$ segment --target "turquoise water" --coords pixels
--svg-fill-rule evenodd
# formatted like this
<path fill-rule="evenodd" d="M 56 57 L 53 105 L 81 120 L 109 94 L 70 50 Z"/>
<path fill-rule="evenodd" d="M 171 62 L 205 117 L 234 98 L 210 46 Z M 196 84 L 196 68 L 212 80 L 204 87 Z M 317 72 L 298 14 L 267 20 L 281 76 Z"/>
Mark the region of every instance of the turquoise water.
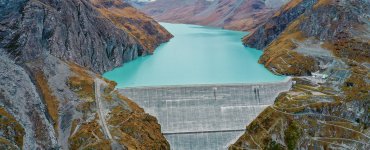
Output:
<path fill-rule="evenodd" d="M 258 64 L 258 58 L 262 55 L 262 51 L 242 46 L 241 38 L 247 34 L 246 32 L 233 31 L 216 28 L 193 25 L 177 24 L 161 23 L 168 31 L 174 35 L 174 38 L 158 47 L 153 55 L 142 57 L 130 62 L 124 64 L 123 67 L 117 68 L 112 71 L 105 73 L 103 76 L 118 83 L 118 88 L 148 86 L 176 85 L 205 84 L 240 83 L 272 82 L 284 80 L 286 78 L 282 76 L 276 76 L 263 67 L 265 66 Z"/>

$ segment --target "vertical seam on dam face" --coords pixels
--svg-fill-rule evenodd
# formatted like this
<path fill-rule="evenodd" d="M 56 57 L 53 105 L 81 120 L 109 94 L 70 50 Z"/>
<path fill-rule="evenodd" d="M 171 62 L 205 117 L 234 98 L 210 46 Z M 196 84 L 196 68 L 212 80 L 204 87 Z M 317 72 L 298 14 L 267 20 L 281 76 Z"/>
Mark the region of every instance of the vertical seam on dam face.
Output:
<path fill-rule="evenodd" d="M 226 149 L 229 144 L 237 139 L 244 131 L 246 126 L 258 116 L 263 110 L 274 102 L 279 93 L 290 90 L 293 81 L 288 77 L 285 81 L 271 83 L 239 84 L 194 85 L 176 86 L 150 87 L 140 87 L 119 89 L 120 93 L 131 99 L 139 105 L 144 108 L 146 112 L 156 117 L 161 125 L 162 131 L 165 136 L 171 145 L 171 149 L 178 150 L 187 150 L 191 149 L 202 150 Z"/>

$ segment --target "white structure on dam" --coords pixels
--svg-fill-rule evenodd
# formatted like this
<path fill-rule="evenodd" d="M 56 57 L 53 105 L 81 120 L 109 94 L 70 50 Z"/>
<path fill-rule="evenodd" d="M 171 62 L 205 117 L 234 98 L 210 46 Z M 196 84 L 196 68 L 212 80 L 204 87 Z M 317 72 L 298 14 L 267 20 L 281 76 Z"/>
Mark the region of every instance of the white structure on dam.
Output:
<path fill-rule="evenodd" d="M 280 92 L 287 91 L 292 87 L 292 80 L 289 78 L 281 82 L 271 83 L 249 84 L 211 85 L 165 86 L 167 87 L 145 87 L 120 89 L 120 92 L 134 101 L 144 108 L 146 112 L 157 117 L 162 127 L 162 131 L 171 145 L 171 149 L 178 150 L 206 150 L 225 149 L 239 137 L 244 131 L 246 126 L 254 119 L 267 107 L 272 104 Z"/>

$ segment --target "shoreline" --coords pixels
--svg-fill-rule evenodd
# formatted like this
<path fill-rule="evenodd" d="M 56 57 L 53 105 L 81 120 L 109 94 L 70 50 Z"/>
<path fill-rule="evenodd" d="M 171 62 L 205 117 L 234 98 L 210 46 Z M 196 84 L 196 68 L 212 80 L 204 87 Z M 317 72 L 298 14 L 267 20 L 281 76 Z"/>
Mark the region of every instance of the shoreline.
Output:
<path fill-rule="evenodd" d="M 293 77 L 289 76 L 287 76 L 284 80 L 273 82 L 266 82 L 248 83 L 225 83 L 205 84 L 195 84 L 177 85 L 160 85 L 156 86 L 156 85 L 151 86 L 147 86 L 129 87 L 117 87 L 115 88 L 119 90 L 132 89 L 144 89 L 142 88 L 149 89 L 168 88 L 185 87 L 201 87 L 208 86 L 206 87 L 213 86 L 221 86 L 225 87 L 234 86 L 246 86 L 263 85 L 279 84 L 282 83 L 289 82 L 291 81 Z"/>

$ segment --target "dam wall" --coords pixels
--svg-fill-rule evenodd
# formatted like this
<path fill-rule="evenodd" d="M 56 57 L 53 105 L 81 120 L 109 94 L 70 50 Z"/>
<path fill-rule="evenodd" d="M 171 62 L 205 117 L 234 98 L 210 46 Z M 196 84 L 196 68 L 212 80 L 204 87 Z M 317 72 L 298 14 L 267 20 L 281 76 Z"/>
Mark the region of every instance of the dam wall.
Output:
<path fill-rule="evenodd" d="M 146 112 L 156 117 L 161 125 L 162 131 L 170 143 L 172 149 L 177 150 L 200 149 L 205 150 L 226 149 L 229 144 L 234 141 L 244 132 L 246 125 L 252 121 L 267 107 L 272 104 L 280 92 L 288 91 L 292 85 L 292 80 L 288 77 L 285 81 L 270 83 L 248 84 L 193 85 L 179 86 L 147 87 L 140 87 L 119 89 L 120 93 L 135 101 L 139 105 L 144 108 Z"/>

